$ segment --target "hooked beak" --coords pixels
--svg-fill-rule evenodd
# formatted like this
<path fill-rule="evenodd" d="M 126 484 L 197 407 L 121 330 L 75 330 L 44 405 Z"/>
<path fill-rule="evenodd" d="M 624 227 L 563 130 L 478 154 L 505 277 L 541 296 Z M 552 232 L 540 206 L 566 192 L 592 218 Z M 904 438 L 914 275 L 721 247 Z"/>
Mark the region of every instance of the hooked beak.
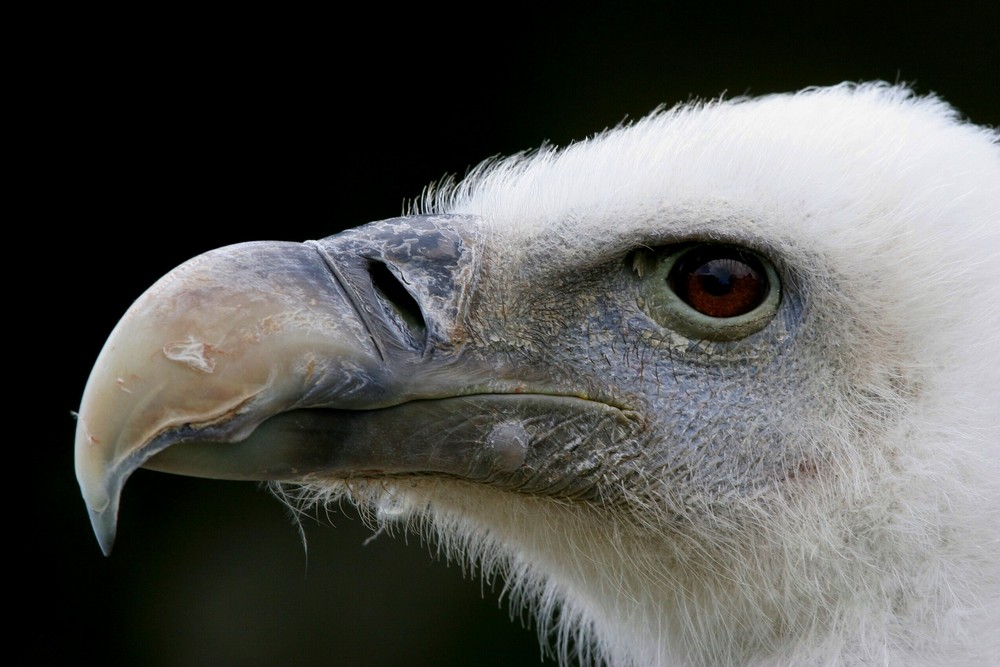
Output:
<path fill-rule="evenodd" d="M 106 554 L 113 545 L 120 493 L 128 477 L 139 467 L 202 477 L 303 482 L 389 474 L 434 473 L 500 484 L 519 490 L 570 496 L 591 493 L 594 481 L 566 466 L 568 451 L 593 438 L 611 439 L 629 422 L 618 409 L 534 383 L 526 392 L 523 377 L 480 354 L 468 354 L 463 322 L 478 276 L 477 219 L 460 216 L 414 216 L 383 221 L 308 243 L 260 242 L 225 247 L 194 258 L 163 277 L 134 303 L 108 338 L 85 388 L 76 431 L 76 472 L 97 538 Z"/>

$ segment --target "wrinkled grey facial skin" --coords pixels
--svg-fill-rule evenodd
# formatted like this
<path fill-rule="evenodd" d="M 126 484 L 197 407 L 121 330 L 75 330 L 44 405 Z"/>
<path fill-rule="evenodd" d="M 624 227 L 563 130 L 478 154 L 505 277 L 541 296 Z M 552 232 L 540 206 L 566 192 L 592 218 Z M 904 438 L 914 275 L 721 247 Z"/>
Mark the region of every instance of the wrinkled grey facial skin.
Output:
<path fill-rule="evenodd" d="M 656 506 L 678 516 L 700 510 L 708 497 L 721 503 L 761 493 L 814 463 L 814 455 L 788 436 L 824 375 L 813 370 L 812 384 L 798 384 L 787 352 L 794 343 L 808 349 L 808 338 L 795 339 L 805 313 L 798 293 L 785 283 L 780 308 L 768 325 L 741 341 L 698 341 L 664 328 L 643 307 L 644 279 L 632 268 L 631 253 L 652 243 L 615 239 L 588 265 L 561 260 L 575 248 L 530 248 L 513 256 L 491 249 L 487 228 L 474 216 L 410 216 L 377 222 L 314 242 L 242 244 L 207 253 L 167 275 L 136 302 L 109 340 L 85 393 L 77 439 L 77 472 L 102 546 L 110 550 L 120 489 L 131 472 L 139 466 L 198 476 L 307 482 L 338 478 L 425 474 L 447 475 L 519 492 L 621 507 Z M 148 378 L 173 376 L 149 386 Z M 785 410 L 765 409 L 777 400 Z"/>
<path fill-rule="evenodd" d="M 790 282 L 783 290 L 781 306 L 768 326 L 753 335 L 734 341 L 694 340 L 660 325 L 643 307 L 644 279 L 633 268 L 632 253 L 659 242 L 672 247 L 680 240 L 622 239 L 607 245 L 589 265 L 568 258 L 579 252 L 568 242 L 557 248 L 527 249 L 513 266 L 508 255 L 487 254 L 482 261 L 477 287 L 462 322 L 469 342 L 462 352 L 467 364 L 488 366 L 497 386 L 508 392 L 509 382 L 523 383 L 526 391 L 573 396 L 614 407 L 625 420 L 616 428 L 579 442 L 558 438 L 559 446 L 544 450 L 543 462 L 558 454 L 559 467 L 551 473 L 590 487 L 584 497 L 608 504 L 666 507 L 676 515 L 703 511 L 706 497 L 725 505 L 732 498 L 752 496 L 780 485 L 801 468 L 812 468 L 818 456 L 799 438 L 798 415 L 817 402 L 811 392 L 829 389 L 834 371 L 817 364 L 810 382 L 800 383 L 790 354 L 794 345 L 807 350 L 810 338 L 800 335 L 805 314 L 800 294 Z M 786 409 L 771 409 L 778 400 Z"/>
<path fill-rule="evenodd" d="M 781 316 L 754 339 L 731 342 L 694 341 L 662 328 L 641 307 L 640 279 L 629 264 L 631 245 L 584 269 L 551 254 L 525 253 L 519 264 L 481 251 L 491 245 L 478 236 L 483 227 L 464 219 L 411 217 L 372 224 L 328 238 L 318 244 L 355 305 L 390 368 L 397 369 L 392 395 L 425 398 L 465 394 L 499 394 L 468 410 L 471 442 L 504 446 L 505 434 L 516 434 L 509 446 L 526 450 L 522 464 L 513 470 L 496 469 L 461 475 L 524 492 L 580 498 L 614 504 L 622 501 L 623 488 L 646 492 L 651 485 L 671 489 L 682 512 L 685 492 L 703 498 L 707 486 L 728 495 L 754 493 L 781 480 L 805 455 L 793 449 L 787 458 L 774 454 L 788 447 L 776 434 L 796 432 L 768 407 L 788 378 L 782 356 L 801 311 L 796 295 L 788 295 Z M 422 327 L 404 315 L 408 305 L 372 280 L 372 263 L 381 263 L 413 299 Z M 437 432 L 454 433 L 456 429 L 434 417 L 425 421 Z M 788 395 L 786 405 L 793 406 L 802 398 Z M 551 397 L 578 398 L 584 401 L 554 401 Z"/>

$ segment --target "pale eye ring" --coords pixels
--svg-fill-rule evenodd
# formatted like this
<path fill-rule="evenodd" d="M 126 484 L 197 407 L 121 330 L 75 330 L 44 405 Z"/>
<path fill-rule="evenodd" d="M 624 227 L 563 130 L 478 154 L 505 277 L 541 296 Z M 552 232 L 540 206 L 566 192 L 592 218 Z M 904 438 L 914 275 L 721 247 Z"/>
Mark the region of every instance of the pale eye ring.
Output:
<path fill-rule="evenodd" d="M 764 328 L 777 313 L 781 296 L 781 283 L 776 269 L 763 255 L 740 246 L 720 243 L 698 243 L 665 247 L 657 250 L 639 250 L 633 260 L 633 266 L 640 277 L 640 304 L 648 315 L 661 325 L 692 339 L 726 341 L 742 339 Z"/>

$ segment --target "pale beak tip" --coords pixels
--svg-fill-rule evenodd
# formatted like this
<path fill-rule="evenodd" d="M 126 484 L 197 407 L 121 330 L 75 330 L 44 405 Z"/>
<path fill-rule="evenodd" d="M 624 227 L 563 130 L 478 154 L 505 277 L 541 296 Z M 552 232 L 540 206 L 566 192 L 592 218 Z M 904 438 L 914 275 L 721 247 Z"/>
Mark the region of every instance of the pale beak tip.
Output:
<path fill-rule="evenodd" d="M 109 556 L 111 552 L 114 542 L 116 533 L 117 513 L 116 503 L 114 507 L 109 507 L 103 511 L 97 511 L 87 508 L 89 513 L 93 529 L 102 551 L 105 556 Z"/>
<path fill-rule="evenodd" d="M 121 466 L 110 466 L 95 457 L 82 456 L 78 454 L 76 462 L 77 466 L 77 476 L 94 532 L 104 554 L 109 556 L 115 539 L 120 494 L 125 481 L 131 470 L 126 470 Z"/>

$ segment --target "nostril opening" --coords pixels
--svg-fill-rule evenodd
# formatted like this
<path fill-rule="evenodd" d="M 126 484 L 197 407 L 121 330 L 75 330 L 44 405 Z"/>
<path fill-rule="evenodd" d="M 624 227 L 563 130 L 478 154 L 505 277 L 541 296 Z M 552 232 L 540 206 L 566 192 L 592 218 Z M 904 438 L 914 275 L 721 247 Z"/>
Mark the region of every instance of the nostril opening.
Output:
<path fill-rule="evenodd" d="M 419 306 L 410 293 L 397 277 L 384 263 L 372 260 L 369 264 L 369 273 L 374 287 L 390 315 L 394 316 L 406 334 L 422 346 L 426 340 L 426 324 Z"/>

